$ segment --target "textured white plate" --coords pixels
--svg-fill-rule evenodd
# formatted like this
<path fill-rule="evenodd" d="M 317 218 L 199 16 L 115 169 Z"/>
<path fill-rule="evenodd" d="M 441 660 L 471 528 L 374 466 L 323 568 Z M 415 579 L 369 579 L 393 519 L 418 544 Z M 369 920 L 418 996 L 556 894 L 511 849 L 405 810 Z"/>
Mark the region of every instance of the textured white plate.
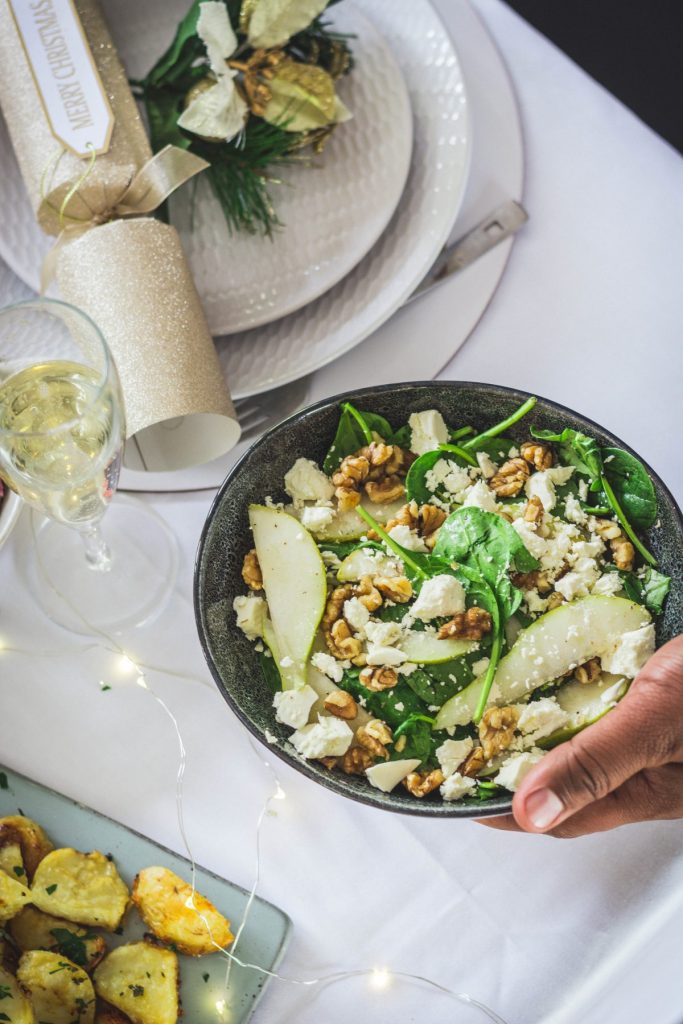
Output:
<path fill-rule="evenodd" d="M 385 229 L 399 201 L 409 171 L 412 145 L 412 114 L 406 86 L 394 56 L 374 26 L 356 8 L 345 2 L 329 12 L 336 30 L 353 35 L 354 71 L 339 82 L 339 92 L 354 118 L 339 128 L 320 157 L 305 151 L 300 157 L 310 165 L 271 169 L 280 182 L 269 187 L 276 210 L 284 226 L 270 239 L 245 233 L 231 234 L 207 179 L 181 189 L 171 201 L 171 221 L 179 229 L 213 334 L 227 334 L 271 321 L 305 305 L 336 283 L 358 263 Z M 155 0 L 142 4 L 137 0 L 109 0 L 104 9 L 121 57 L 131 77 L 142 77 L 169 43 L 176 26 L 187 10 L 187 0 Z M 0 242 L 0 250 L 15 272 L 32 287 L 38 288 L 41 259 L 49 244 L 34 223 L 4 125 L 0 137 L 0 218 L 10 217 L 11 227 Z"/>
<path fill-rule="evenodd" d="M 220 357 L 234 397 L 257 393 L 298 378 L 327 363 L 354 346 L 391 315 L 422 277 L 448 237 L 464 193 L 470 150 L 469 117 L 461 68 L 448 34 L 427 0 L 355 0 L 354 6 L 366 15 L 387 41 L 401 69 L 410 97 L 414 121 L 413 152 L 406 186 L 390 225 L 362 261 L 338 284 L 303 309 L 272 324 L 235 335 L 219 342 Z M 3 124 L 0 130 L 0 253 L 18 275 L 35 289 L 42 257 L 48 243 L 35 226 Z M 130 23 L 149 22 L 160 1 L 142 4 L 137 0 L 110 0 L 105 6 L 115 40 L 132 73 L 147 67 L 151 58 L 137 49 L 144 30 L 130 34 Z M 159 52 L 169 42 L 160 31 L 153 52 Z M 357 194 L 366 188 L 355 180 L 349 182 L 349 189 Z M 392 173 L 383 159 L 379 164 L 380 176 Z M 167 26 L 167 12 L 156 23 Z M 185 1 L 173 0 L 173 10 Z M 198 283 L 201 292 L 203 287 L 200 273 Z"/>

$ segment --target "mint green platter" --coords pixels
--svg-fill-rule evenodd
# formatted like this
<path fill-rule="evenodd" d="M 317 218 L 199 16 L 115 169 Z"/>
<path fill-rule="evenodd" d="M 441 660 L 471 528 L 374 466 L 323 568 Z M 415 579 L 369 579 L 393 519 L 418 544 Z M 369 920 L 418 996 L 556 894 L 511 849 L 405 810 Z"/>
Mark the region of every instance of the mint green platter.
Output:
<path fill-rule="evenodd" d="M 191 866 L 188 860 L 100 813 L 0 765 L 0 816 L 22 813 L 36 821 L 45 829 L 56 847 L 73 847 L 85 852 L 96 850 L 112 855 L 121 876 L 130 888 L 137 871 L 152 864 L 167 867 L 190 883 Z M 269 979 L 265 972 L 233 965 L 228 992 L 224 988 L 227 960 L 221 954 L 195 958 L 179 955 L 183 1015 L 180 1019 L 191 1024 L 222 1020 L 216 1005 L 225 999 L 225 1019 L 232 1024 L 244 1024 L 250 1017 Z M 256 896 L 236 952 L 241 960 L 269 970 L 276 970 L 288 943 L 291 926 L 289 916 L 272 904 Z M 196 868 L 196 887 L 231 921 L 233 934 L 239 925 L 249 894 L 242 888 L 200 867 Z M 141 938 L 146 929 L 133 907 L 126 916 L 122 935 L 104 933 L 109 948 Z"/>

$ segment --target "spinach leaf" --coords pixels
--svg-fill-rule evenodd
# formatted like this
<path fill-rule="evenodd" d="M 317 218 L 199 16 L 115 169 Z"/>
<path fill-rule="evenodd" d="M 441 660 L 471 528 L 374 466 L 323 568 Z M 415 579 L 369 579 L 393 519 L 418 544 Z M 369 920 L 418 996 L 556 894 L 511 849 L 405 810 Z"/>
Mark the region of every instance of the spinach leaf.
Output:
<path fill-rule="evenodd" d="M 655 616 L 661 614 L 667 596 L 670 588 L 671 579 L 653 568 L 648 566 L 641 577 L 632 572 L 620 574 L 623 582 L 625 592 L 630 599 L 644 606 Z"/>
<path fill-rule="evenodd" d="M 491 781 L 477 779 L 477 789 L 474 798 L 483 801 L 491 799 L 503 792 L 505 792 L 504 788 Z"/>
<path fill-rule="evenodd" d="M 483 432 L 464 442 L 463 447 L 468 450 L 474 452 L 481 449 L 484 443 L 488 443 L 489 439 L 493 438 L 504 433 L 508 428 L 516 423 L 535 407 L 537 400 L 535 397 L 530 397 L 507 418 Z"/>
<path fill-rule="evenodd" d="M 486 438 L 482 435 L 476 447 L 476 451 L 486 453 L 495 462 L 501 463 L 508 459 L 510 449 L 516 446 L 515 442 L 512 438 L 501 436 Z"/>
<path fill-rule="evenodd" d="M 642 463 L 628 452 L 617 448 L 608 447 L 602 449 L 604 473 L 620 503 L 632 523 L 640 529 L 646 529 L 654 525 L 657 517 L 657 498 L 651 479 Z"/>
<path fill-rule="evenodd" d="M 269 688 L 274 694 L 280 692 L 282 688 L 282 682 L 275 660 L 272 656 L 268 656 L 265 651 L 259 654 L 259 661 L 264 678 Z"/>
<path fill-rule="evenodd" d="M 433 735 L 432 730 L 433 718 L 423 714 L 412 713 L 394 731 L 394 743 L 402 735 L 406 737 L 407 743 L 397 756 L 402 759 L 417 758 L 423 763 L 429 760 L 433 753 Z"/>
<path fill-rule="evenodd" d="M 401 678 L 394 688 L 378 692 L 371 691 L 360 682 L 358 669 L 346 670 L 339 685 L 357 699 L 361 699 L 366 710 L 375 717 L 382 719 L 393 729 L 397 728 L 412 714 L 423 715 L 427 714 L 427 706 Z"/>
<path fill-rule="evenodd" d="M 391 426 L 384 418 L 376 414 L 357 410 L 349 403 L 344 403 L 334 440 L 325 458 L 323 465 L 323 470 L 328 476 L 335 472 L 343 459 L 366 445 L 370 444 L 373 439 L 373 433 L 377 433 L 385 440 L 390 440 L 393 433 Z"/>
<path fill-rule="evenodd" d="M 412 430 L 409 424 L 405 424 L 392 434 L 390 439 L 392 444 L 398 445 L 402 448 L 409 450 L 412 438 Z M 389 440 L 388 436 L 385 440 Z"/>
<path fill-rule="evenodd" d="M 462 562 L 476 569 L 493 590 L 499 600 L 504 619 L 508 619 L 520 605 L 521 593 L 511 584 L 508 573 L 513 570 L 525 573 L 539 568 L 540 562 L 529 553 L 518 534 L 506 520 L 496 514 L 474 507 L 457 509 L 446 519 L 439 532 L 434 554 L 450 561 Z"/>
<path fill-rule="evenodd" d="M 350 554 L 359 549 L 364 548 L 373 549 L 383 551 L 383 547 L 374 541 L 349 540 L 351 541 L 332 542 L 320 541 L 316 543 L 321 552 L 330 552 L 334 554 L 342 561 Z"/>
<path fill-rule="evenodd" d="M 424 667 L 416 670 L 405 677 L 405 681 L 415 694 L 429 706 L 440 708 L 444 703 L 467 684 L 460 683 L 456 674 L 452 671 L 448 674 L 435 676 Z"/>
<path fill-rule="evenodd" d="M 603 470 L 602 456 L 597 442 L 592 438 L 571 428 L 566 428 L 560 433 L 532 427 L 530 431 L 533 438 L 550 441 L 558 444 L 562 461 L 574 466 L 579 473 L 598 480 L 602 476 Z"/>
<path fill-rule="evenodd" d="M 428 474 L 440 460 L 450 457 L 438 450 L 427 452 L 417 458 L 410 467 L 406 479 L 406 494 L 408 501 L 416 500 L 419 505 L 430 503 L 435 493 L 427 484 L 426 479 Z"/>

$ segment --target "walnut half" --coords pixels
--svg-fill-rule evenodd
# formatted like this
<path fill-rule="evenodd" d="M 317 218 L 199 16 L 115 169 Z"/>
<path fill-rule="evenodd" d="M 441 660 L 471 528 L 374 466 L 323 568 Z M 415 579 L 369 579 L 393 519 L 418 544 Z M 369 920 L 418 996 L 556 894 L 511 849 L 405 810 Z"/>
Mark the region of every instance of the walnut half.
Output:
<path fill-rule="evenodd" d="M 463 612 L 457 614 L 440 628 L 438 635 L 439 639 L 453 638 L 457 639 L 480 640 L 484 634 L 489 633 L 492 628 L 492 622 L 491 615 L 484 609 L 474 606 Z"/>

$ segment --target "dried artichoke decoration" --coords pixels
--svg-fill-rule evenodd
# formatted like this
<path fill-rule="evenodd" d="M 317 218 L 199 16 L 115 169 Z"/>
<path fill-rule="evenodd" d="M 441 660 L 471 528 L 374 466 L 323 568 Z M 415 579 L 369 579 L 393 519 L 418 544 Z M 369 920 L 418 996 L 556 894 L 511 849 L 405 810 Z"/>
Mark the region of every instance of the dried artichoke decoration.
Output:
<path fill-rule="evenodd" d="M 231 230 L 270 235 L 280 223 L 268 188 L 278 182 L 273 169 L 287 164 L 309 162 L 320 153 L 337 125 L 353 116 L 337 95 L 335 81 L 352 70 L 353 62 L 347 37 L 333 31 L 322 15 L 335 0 L 194 0 L 171 44 L 144 79 L 132 83 L 145 103 L 154 152 L 169 144 L 189 149 L 209 162 L 208 177 Z"/>

